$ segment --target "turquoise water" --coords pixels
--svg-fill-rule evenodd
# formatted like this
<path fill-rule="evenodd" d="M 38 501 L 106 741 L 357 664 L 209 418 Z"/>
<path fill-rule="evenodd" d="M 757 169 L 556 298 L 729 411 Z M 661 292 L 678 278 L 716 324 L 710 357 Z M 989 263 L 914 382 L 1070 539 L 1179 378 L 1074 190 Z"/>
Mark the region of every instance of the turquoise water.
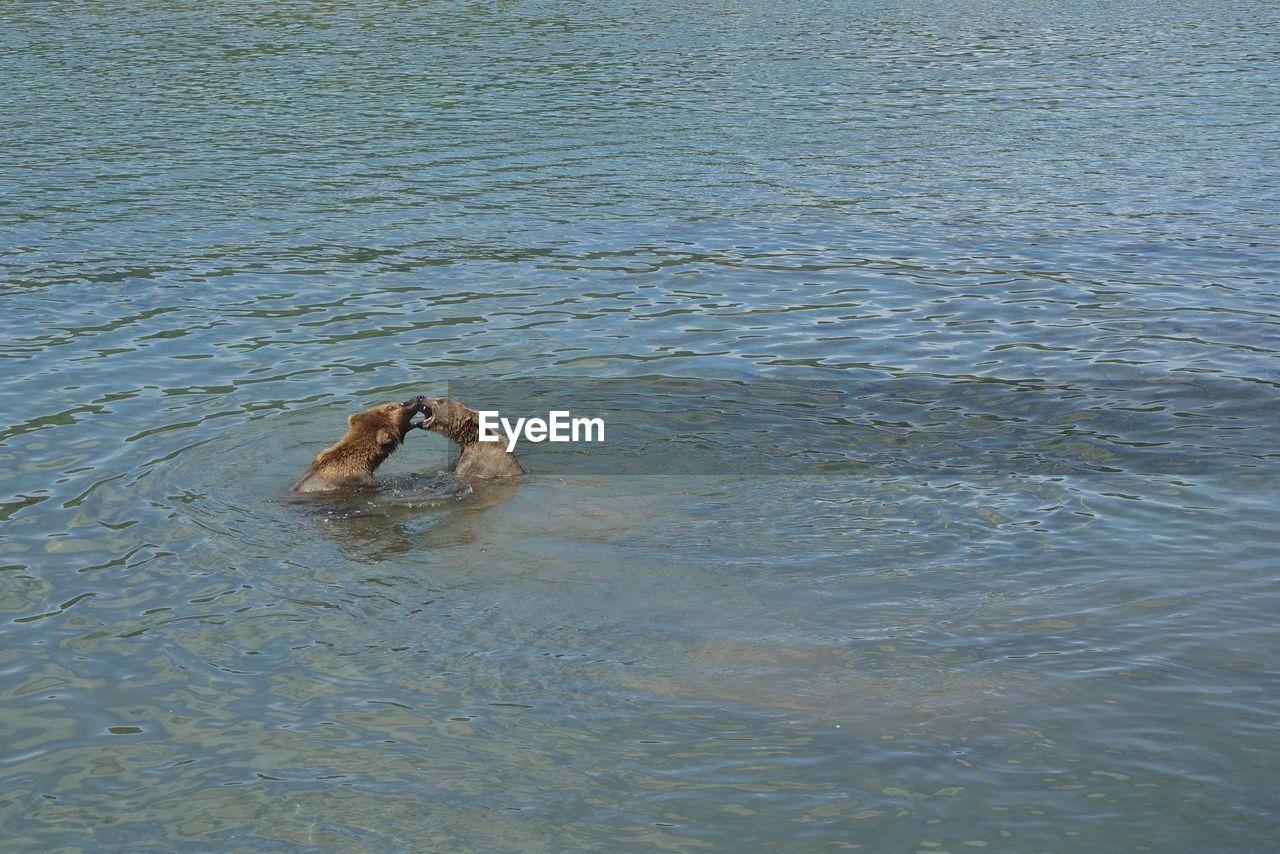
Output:
<path fill-rule="evenodd" d="M 359 3 L 6 3 L 0 19 L 0 711 L 0 821 L 6 850 L 760 850 L 1257 851 L 1275 848 L 1280 829 L 1277 648 L 1280 438 L 1278 17 L 1273 3 L 1210 4 L 618 3 Z M 489 406 L 605 413 L 609 440 L 598 449 L 529 447 L 518 487 L 468 490 L 435 473 L 449 463 L 443 440 L 418 434 L 380 471 L 381 491 L 332 501 L 290 502 L 284 490 L 358 407 L 446 391 Z"/>

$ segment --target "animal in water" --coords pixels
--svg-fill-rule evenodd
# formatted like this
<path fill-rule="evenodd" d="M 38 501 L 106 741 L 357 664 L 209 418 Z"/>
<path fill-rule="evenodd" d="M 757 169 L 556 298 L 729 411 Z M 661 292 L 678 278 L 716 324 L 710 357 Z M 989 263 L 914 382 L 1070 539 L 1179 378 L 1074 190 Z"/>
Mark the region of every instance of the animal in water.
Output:
<path fill-rule="evenodd" d="M 423 410 L 425 418 L 415 426 L 445 436 L 457 444 L 461 451 L 452 472 L 458 479 L 468 482 L 514 477 L 524 474 L 524 470 L 514 454 L 506 449 L 506 443 L 492 431 L 486 432 L 497 441 L 480 441 L 479 413 L 452 398 L 427 399 Z"/>
<path fill-rule="evenodd" d="M 375 483 L 373 473 L 404 441 L 407 434 L 417 426 L 411 420 L 418 414 L 426 411 L 427 397 L 418 396 L 400 403 L 385 403 L 351 415 L 347 418 L 348 428 L 345 434 L 337 443 L 318 454 L 310 466 L 292 486 L 292 492 L 305 493 L 368 487 Z"/>

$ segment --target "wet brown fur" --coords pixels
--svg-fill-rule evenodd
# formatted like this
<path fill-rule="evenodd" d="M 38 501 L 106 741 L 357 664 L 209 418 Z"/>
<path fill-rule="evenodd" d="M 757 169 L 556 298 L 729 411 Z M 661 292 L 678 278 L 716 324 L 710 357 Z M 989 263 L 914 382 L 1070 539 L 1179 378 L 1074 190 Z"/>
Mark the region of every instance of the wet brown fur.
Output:
<path fill-rule="evenodd" d="M 459 478 L 466 481 L 518 476 L 525 473 L 514 454 L 506 451 L 506 440 L 500 437 L 497 442 L 479 442 L 479 413 L 451 398 L 429 400 L 431 415 L 430 425 L 427 429 L 445 436 L 459 445 L 460 455 L 452 473 Z"/>
<path fill-rule="evenodd" d="M 338 443 L 322 451 L 303 475 L 294 483 L 292 490 L 296 492 L 314 492 L 368 486 L 374 483 L 373 473 L 402 443 L 411 426 L 410 421 L 419 410 L 411 403 L 385 403 L 348 417 L 348 431 Z"/>

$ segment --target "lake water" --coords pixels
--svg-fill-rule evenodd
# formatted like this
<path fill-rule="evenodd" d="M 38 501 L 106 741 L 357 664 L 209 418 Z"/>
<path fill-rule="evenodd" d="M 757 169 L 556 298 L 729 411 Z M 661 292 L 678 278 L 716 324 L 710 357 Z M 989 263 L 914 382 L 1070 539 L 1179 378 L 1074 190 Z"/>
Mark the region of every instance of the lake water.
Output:
<path fill-rule="evenodd" d="M 766 3 L 18 2 L 0 13 L 0 822 L 3 850 L 720 851 L 1263 851 L 1280 841 L 1280 575 L 1280 250 L 1280 13 L 1265 2 L 1096 4 Z M 285 490 L 356 409 L 424 392 L 529 415 L 564 407 L 607 420 L 605 444 L 520 448 L 529 476 L 513 488 L 464 489 L 440 474 L 450 453 L 442 438 L 416 433 L 382 470 L 380 491 L 336 500 L 290 501 Z"/>

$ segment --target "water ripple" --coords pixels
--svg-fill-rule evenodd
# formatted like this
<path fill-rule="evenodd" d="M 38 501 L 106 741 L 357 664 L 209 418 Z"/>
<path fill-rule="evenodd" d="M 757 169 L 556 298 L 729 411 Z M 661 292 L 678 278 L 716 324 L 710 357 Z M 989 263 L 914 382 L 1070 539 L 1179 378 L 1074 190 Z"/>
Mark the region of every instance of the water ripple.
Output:
<path fill-rule="evenodd" d="M 907 4 L 608 3 L 410 6 L 382 1 L 343 5 L 7 4 L 0 13 L 0 341 L 0 685 L 7 735 L 0 757 L 0 820 L 17 848 L 309 847 L 348 850 L 529 850 L 860 845 L 884 851 L 938 848 L 1265 850 L 1273 834 L 1274 699 L 1276 357 L 1280 353 L 1275 8 L 1253 1 L 1116 8 Z M 283 490 L 356 408 L 417 393 L 449 393 L 499 408 L 604 412 L 611 442 L 589 453 L 538 446 L 521 453 L 532 474 L 514 490 L 469 489 L 447 478 L 447 444 L 418 434 L 380 472 L 382 490 L 331 501 L 290 501 Z"/>

